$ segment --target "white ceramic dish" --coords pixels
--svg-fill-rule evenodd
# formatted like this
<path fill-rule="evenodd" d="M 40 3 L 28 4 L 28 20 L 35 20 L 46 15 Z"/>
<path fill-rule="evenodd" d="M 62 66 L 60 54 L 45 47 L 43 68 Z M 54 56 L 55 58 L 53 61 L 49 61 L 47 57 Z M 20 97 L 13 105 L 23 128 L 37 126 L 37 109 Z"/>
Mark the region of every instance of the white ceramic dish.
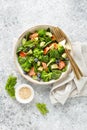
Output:
<path fill-rule="evenodd" d="M 62 74 L 59 79 L 55 80 L 51 80 L 48 82 L 39 81 L 35 80 L 29 76 L 24 74 L 24 73 L 19 63 L 18 62 L 17 56 L 16 53 L 18 47 L 21 43 L 21 41 L 25 35 L 29 32 L 33 32 L 37 30 L 42 28 L 45 29 L 50 28 L 50 29 L 52 33 L 52 30 L 53 26 L 49 25 L 40 25 L 33 27 L 24 32 L 18 39 L 14 47 L 14 58 L 16 65 L 18 69 L 18 70 L 23 77 L 29 81 L 35 84 L 48 85 L 56 82 L 59 81 L 66 76 L 67 76 L 68 72 L 69 73 L 71 66 L 70 68 L 70 63 L 68 64 L 67 71 L 63 73 Z M 65 36 L 65 38 L 67 42 L 70 46 L 71 48 L 70 40 L 69 39 L 61 29 L 59 28 Z"/>
<path fill-rule="evenodd" d="M 16 100 L 21 103 L 24 104 L 30 103 L 33 99 L 34 97 L 34 91 L 32 87 L 30 85 L 26 84 L 22 84 L 16 88 L 15 91 Z M 22 99 L 19 94 L 20 89 L 23 88 L 25 87 L 29 89 L 30 89 L 31 93 L 31 96 L 30 97 L 26 99 Z"/>

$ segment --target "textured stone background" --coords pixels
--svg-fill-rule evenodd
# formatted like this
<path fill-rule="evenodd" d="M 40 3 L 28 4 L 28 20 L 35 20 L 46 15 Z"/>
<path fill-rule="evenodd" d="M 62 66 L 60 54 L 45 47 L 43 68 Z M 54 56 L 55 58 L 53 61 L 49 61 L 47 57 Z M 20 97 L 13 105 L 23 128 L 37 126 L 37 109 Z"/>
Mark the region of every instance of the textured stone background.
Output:
<path fill-rule="evenodd" d="M 34 26 L 40 24 L 49 24 L 56 25 L 60 27 L 64 30 L 71 40 L 71 42 L 77 41 L 81 41 L 82 42 L 87 40 L 87 0 L 33 0 L 0 0 L 0 90 L 1 88 L 0 97 L 0 130 L 54 130 L 87 130 L 87 98 L 85 97 L 81 98 L 69 99 L 65 105 L 63 106 L 59 104 L 58 104 L 54 106 L 50 103 L 49 96 L 50 87 L 45 87 L 32 86 L 35 90 L 35 96 L 34 101 L 30 104 L 26 105 L 22 105 L 17 102 L 16 100 L 12 100 L 8 95 L 4 89 L 5 83 L 7 79 L 8 75 L 12 73 L 18 77 L 18 81 L 17 85 L 23 83 L 30 83 L 23 79 L 17 71 L 15 66 L 14 64 L 12 51 L 13 47 L 13 43 L 14 43 L 16 38 L 18 38 L 21 33 L 32 26 Z M 35 105 L 36 102 L 42 102 L 46 103 L 49 110 L 49 112 L 47 116 L 43 117 L 36 108 Z"/>

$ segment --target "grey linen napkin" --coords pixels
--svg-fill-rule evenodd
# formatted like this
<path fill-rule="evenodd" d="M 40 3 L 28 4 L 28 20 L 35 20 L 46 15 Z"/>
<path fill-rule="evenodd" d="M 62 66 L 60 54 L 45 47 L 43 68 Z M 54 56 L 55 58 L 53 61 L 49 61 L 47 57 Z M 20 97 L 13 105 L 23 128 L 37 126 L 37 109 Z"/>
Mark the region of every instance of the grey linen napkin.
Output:
<path fill-rule="evenodd" d="M 87 43 L 84 43 L 76 42 L 72 44 L 73 54 L 73 56 L 76 62 L 80 68 L 84 75 L 80 80 L 79 79 L 78 81 L 74 75 L 73 71 L 70 71 L 67 76 L 62 79 L 61 81 L 57 82 L 54 84 L 53 85 L 53 86 L 50 92 L 50 99 L 52 104 L 58 103 L 58 102 L 62 104 L 64 104 L 67 100 L 68 98 L 72 97 L 83 96 L 87 96 Z"/>

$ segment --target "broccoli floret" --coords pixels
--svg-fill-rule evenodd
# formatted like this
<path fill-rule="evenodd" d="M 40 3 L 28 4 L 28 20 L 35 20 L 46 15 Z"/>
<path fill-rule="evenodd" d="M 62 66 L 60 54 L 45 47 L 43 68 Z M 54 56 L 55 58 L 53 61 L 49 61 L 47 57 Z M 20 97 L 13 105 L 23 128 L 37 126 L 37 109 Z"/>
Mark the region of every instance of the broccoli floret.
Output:
<path fill-rule="evenodd" d="M 43 55 L 41 61 L 48 63 L 49 59 L 48 55 L 43 56 L 45 55 Z"/>
<path fill-rule="evenodd" d="M 52 63 L 56 62 L 56 58 L 51 58 L 47 65 L 48 66 Z"/>
<path fill-rule="evenodd" d="M 50 80 L 51 80 L 51 78 L 52 72 L 48 73 L 46 71 L 42 71 L 41 78 L 44 79 L 42 80 L 46 82 Z"/>
<path fill-rule="evenodd" d="M 58 45 L 58 52 L 61 54 L 63 54 L 65 51 L 64 47 L 62 45 Z"/>
<path fill-rule="evenodd" d="M 41 55 L 37 58 L 40 60 L 41 60 L 43 55 Z"/>
<path fill-rule="evenodd" d="M 34 57 L 20 57 L 19 55 L 18 60 L 18 61 L 25 72 L 29 72 L 30 68 L 31 68 L 32 64 L 34 61 Z"/>
<path fill-rule="evenodd" d="M 34 61 L 34 57 L 28 57 L 28 61 L 31 65 Z"/>
<path fill-rule="evenodd" d="M 33 55 L 37 58 L 43 54 L 43 50 L 41 50 L 37 48 L 35 48 L 33 52 Z"/>
<path fill-rule="evenodd" d="M 53 70 L 52 73 L 52 79 L 57 79 L 61 76 L 62 72 L 63 71 L 57 70 Z"/>
<path fill-rule="evenodd" d="M 31 68 L 31 64 L 27 61 L 26 62 L 21 65 L 21 66 L 25 72 L 29 72 L 30 68 Z"/>

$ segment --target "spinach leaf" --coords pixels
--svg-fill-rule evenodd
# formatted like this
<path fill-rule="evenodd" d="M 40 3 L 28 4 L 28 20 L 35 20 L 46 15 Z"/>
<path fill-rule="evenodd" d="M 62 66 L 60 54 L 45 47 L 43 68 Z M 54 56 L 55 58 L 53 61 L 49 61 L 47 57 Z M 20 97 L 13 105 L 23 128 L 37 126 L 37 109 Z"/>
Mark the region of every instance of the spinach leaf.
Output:
<path fill-rule="evenodd" d="M 52 41 L 52 40 L 48 41 L 42 48 L 44 48 L 49 45 Z"/>
<path fill-rule="evenodd" d="M 44 36 L 46 34 L 46 30 L 44 29 L 39 29 L 38 32 L 39 36 Z"/>
<path fill-rule="evenodd" d="M 49 51 L 48 54 L 50 57 L 51 58 L 55 58 L 59 59 L 61 55 L 60 54 L 58 51 L 59 50 L 53 49 Z"/>

